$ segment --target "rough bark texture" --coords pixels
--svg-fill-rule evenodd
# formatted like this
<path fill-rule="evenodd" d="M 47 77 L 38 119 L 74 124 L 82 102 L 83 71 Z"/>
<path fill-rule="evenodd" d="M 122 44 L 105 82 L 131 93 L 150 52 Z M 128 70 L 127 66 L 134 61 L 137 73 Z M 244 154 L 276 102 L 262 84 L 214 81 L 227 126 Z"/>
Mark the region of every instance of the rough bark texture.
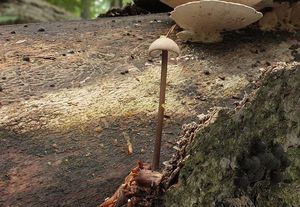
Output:
<path fill-rule="evenodd" d="M 24 23 L 31 22 L 47 22 L 79 19 L 79 17 L 76 17 L 62 9 L 61 9 L 46 2 L 41 0 L 19 0 L 15 1 L 7 1 L 0 3 L 0 24 Z"/>
<path fill-rule="evenodd" d="M 165 197 L 167 206 L 175 207 L 180 206 L 224 206 L 239 207 L 261 206 L 265 207 L 278 206 L 286 206 L 293 207 L 300 206 L 300 91 L 300 65 L 292 67 L 275 68 L 266 76 L 258 90 L 249 97 L 249 101 L 240 109 L 234 110 L 223 109 L 219 111 L 217 119 L 211 124 L 198 132 L 193 142 L 188 148 L 189 157 L 180 172 L 178 183 L 170 188 Z M 269 159 L 262 156 L 265 152 L 266 156 L 272 153 L 274 157 L 263 164 L 263 159 Z M 274 171 L 277 157 L 280 161 L 276 175 Z M 258 159 L 258 164 L 251 163 L 251 159 Z M 275 160 L 275 165 L 270 164 Z M 280 151 L 283 147 L 284 152 Z"/>

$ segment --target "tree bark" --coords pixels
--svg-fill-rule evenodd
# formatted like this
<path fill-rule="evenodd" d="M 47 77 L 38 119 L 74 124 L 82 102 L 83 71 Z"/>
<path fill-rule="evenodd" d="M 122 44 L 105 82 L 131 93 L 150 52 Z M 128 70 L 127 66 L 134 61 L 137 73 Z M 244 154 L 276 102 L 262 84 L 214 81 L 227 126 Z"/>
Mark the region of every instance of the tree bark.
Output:
<path fill-rule="evenodd" d="M 82 0 L 81 3 L 82 7 L 81 16 L 83 19 L 90 19 L 91 17 L 91 8 L 93 1 L 94 0 Z"/>
<path fill-rule="evenodd" d="M 248 96 L 239 108 L 235 110 L 224 109 L 218 112 L 210 123 L 201 124 L 192 130 L 198 128 L 198 132 L 192 135 L 192 141 L 185 149 L 188 153 L 179 155 L 186 158 L 177 163 L 177 167 L 184 165 L 180 171 L 179 178 L 175 183 L 173 179 L 174 187 L 170 187 L 166 195 L 166 206 L 184 206 L 188 207 L 197 206 L 219 206 L 242 207 L 267 206 L 299 206 L 300 202 L 299 192 L 300 188 L 300 176 L 299 172 L 300 166 L 300 95 L 299 91 L 300 83 L 300 64 L 291 67 L 279 66 L 267 72 L 260 85 L 259 89 Z M 191 133 L 186 134 L 191 137 Z"/>

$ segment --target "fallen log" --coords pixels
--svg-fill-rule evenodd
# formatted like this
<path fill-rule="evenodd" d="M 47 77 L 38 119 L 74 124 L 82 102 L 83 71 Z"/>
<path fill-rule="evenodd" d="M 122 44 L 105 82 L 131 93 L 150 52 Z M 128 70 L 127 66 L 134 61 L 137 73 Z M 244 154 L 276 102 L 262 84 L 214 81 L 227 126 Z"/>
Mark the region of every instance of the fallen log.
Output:
<path fill-rule="evenodd" d="M 152 15 L 118 18 L 107 18 L 94 21 L 78 21 L 4 26 L 0 26 L 0 70 L 0 189 L 0 205 L 7 206 L 97 206 L 114 193 L 134 166 L 135 160 L 151 161 L 155 128 L 159 83 L 159 61 L 148 57 L 148 49 L 150 44 L 161 35 L 167 33 L 174 23 L 169 18 L 167 14 Z M 182 55 L 177 59 L 171 59 L 169 65 L 166 113 L 162 147 L 162 161 L 167 161 L 178 148 L 173 149 L 177 135 L 181 130 L 181 124 L 199 120 L 197 115 L 207 112 L 212 106 L 225 106 L 233 108 L 249 93 L 256 88 L 255 81 L 271 66 L 275 66 L 281 62 L 288 64 L 299 60 L 299 34 L 267 33 L 250 29 L 225 34 L 224 42 L 212 45 L 188 44 L 178 41 L 173 33 L 169 35 L 180 45 Z M 128 142 L 132 149 L 132 154 L 127 154 Z"/>

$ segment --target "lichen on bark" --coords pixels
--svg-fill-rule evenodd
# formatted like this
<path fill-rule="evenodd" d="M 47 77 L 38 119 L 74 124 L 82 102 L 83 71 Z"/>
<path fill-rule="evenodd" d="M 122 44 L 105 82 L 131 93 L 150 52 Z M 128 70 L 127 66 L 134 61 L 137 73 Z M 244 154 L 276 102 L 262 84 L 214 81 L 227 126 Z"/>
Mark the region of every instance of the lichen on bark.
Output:
<path fill-rule="evenodd" d="M 270 206 L 300 206 L 300 94 L 299 90 L 300 86 L 300 65 L 293 67 L 273 70 L 259 83 L 259 87 L 254 93 L 249 96 L 250 100 L 241 107 L 235 110 L 227 109 L 219 110 L 218 117 L 215 122 L 200 130 L 197 134 L 194 140 L 188 147 L 188 151 L 189 157 L 180 171 L 178 182 L 169 188 L 164 197 L 166 206 L 176 207 L 181 206 L 259 206 L 267 207 Z M 273 183 L 271 178 L 266 174 L 270 171 L 266 170 L 261 178 L 247 185 L 245 189 L 241 189 L 234 181 L 236 179 L 238 170 L 237 157 L 244 153 L 250 153 L 251 144 L 256 138 L 271 146 L 278 145 L 282 146 L 289 160 L 289 166 L 281 170 L 282 177 L 279 182 Z M 245 204 L 245 196 L 249 198 Z M 268 152 L 272 149 L 266 149 Z"/>

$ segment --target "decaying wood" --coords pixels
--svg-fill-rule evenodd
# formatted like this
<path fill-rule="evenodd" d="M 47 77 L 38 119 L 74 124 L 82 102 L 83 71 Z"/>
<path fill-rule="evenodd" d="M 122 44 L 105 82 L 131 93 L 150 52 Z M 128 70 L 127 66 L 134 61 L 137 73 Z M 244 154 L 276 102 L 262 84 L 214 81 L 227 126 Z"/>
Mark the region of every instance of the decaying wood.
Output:
<path fill-rule="evenodd" d="M 256 82 L 258 89 L 249 94 L 247 102 L 242 101 L 235 110 L 225 109 L 220 109 L 213 123 L 205 126 L 201 123 L 195 125 L 199 131 L 192 135 L 193 141 L 188 143 L 184 140 L 189 140 L 190 135 L 186 133 L 179 139 L 179 143 L 185 144 L 170 163 L 171 167 L 165 169 L 169 189 L 165 197 L 167 206 L 207 206 L 213 203 L 217 206 L 245 207 L 282 205 L 291 206 L 296 206 L 300 204 L 298 192 L 300 188 L 299 165 L 300 140 L 299 142 L 300 122 L 299 118 L 300 110 L 299 106 L 300 96 L 298 90 L 300 83 L 300 62 L 295 62 L 291 64 L 280 63 L 276 66 L 269 67 L 267 72 L 263 73 L 260 81 Z M 179 173 L 177 169 L 181 163 L 176 161 L 181 160 L 182 155 L 188 156 Z M 196 191 L 200 185 L 202 194 Z M 171 176 L 176 173 L 176 180 Z"/>
<path fill-rule="evenodd" d="M 159 188 L 162 178 L 162 174 L 158 172 L 152 171 L 149 164 L 143 164 L 142 162 L 138 162 L 138 166 L 131 170 L 130 174 L 125 178 L 125 182 L 119 187 L 112 197 L 108 198 L 108 199 L 98 207 L 116 207 L 125 205 L 129 206 L 133 206 L 138 205 L 141 199 L 143 199 L 156 189 Z"/>
<path fill-rule="evenodd" d="M 156 172 L 149 170 L 141 170 L 135 178 L 136 183 L 140 186 L 149 187 L 158 186 L 160 183 L 162 178 L 162 174 L 158 172 Z"/>
<path fill-rule="evenodd" d="M 7 26 L 0 26 L 0 103 L 0 205 L 7 206 L 96 206 L 114 193 L 134 166 L 135 160 L 151 161 L 155 128 L 159 83 L 159 60 L 148 58 L 148 46 L 162 34 L 166 34 L 174 23 L 169 18 L 166 14 L 131 17 L 100 19 L 96 21 L 78 21 Z M 173 33 L 168 36 L 177 41 L 183 54 L 177 59 L 170 59 L 166 99 L 166 120 L 164 128 L 162 148 L 162 161 L 168 160 L 175 151 L 174 143 L 183 123 L 198 122 L 198 114 L 206 114 L 211 107 L 218 106 L 234 107 L 243 97 L 245 92 L 249 93 L 256 88 L 255 82 L 264 71 L 280 62 L 288 65 L 299 60 L 299 35 L 293 35 L 266 33 L 250 29 L 226 34 L 224 42 L 214 45 L 188 44 L 178 41 Z M 127 154 L 128 144 L 124 132 L 129 136 L 132 149 L 132 155 Z"/>

